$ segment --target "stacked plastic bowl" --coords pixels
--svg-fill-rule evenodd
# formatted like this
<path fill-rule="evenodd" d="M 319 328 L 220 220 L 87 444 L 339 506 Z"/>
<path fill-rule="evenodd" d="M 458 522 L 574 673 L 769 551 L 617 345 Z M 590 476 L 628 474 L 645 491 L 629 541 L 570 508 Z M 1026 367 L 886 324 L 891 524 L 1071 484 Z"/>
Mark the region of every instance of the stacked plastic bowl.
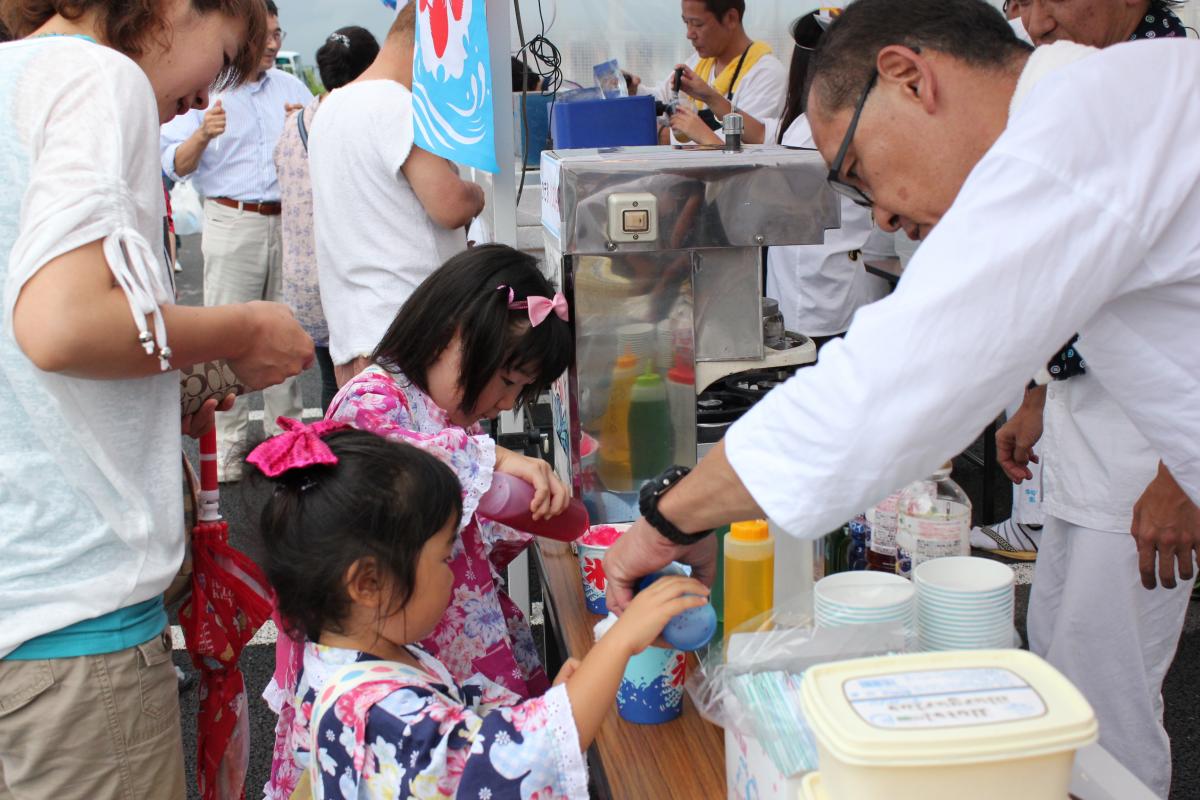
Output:
<path fill-rule="evenodd" d="M 918 636 L 920 648 L 926 651 L 1008 648 L 1013 646 L 1014 592 L 1015 577 L 1011 568 L 999 562 L 975 557 L 946 557 L 925 562 L 914 569 L 913 580 L 917 597 Z"/>
<path fill-rule="evenodd" d="M 814 614 L 817 625 L 824 628 L 833 628 L 851 625 L 874 624 L 900 624 L 911 634 L 914 630 L 914 587 L 908 580 L 893 574 L 869 571 L 855 571 L 830 575 L 817 582 L 814 588 Z"/>

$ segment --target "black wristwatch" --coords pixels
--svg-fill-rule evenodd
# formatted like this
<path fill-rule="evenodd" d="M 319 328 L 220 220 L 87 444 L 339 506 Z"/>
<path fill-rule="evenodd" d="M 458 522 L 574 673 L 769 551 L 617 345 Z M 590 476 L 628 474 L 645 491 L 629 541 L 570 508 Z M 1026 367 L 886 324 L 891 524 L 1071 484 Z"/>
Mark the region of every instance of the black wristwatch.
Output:
<path fill-rule="evenodd" d="M 648 523 L 663 537 L 674 544 L 687 546 L 695 544 L 712 533 L 714 529 L 690 534 L 682 531 L 663 516 L 658 509 L 659 498 L 691 471 L 689 468 L 676 465 L 668 468 L 653 479 L 644 483 L 639 492 L 639 510 Z"/>

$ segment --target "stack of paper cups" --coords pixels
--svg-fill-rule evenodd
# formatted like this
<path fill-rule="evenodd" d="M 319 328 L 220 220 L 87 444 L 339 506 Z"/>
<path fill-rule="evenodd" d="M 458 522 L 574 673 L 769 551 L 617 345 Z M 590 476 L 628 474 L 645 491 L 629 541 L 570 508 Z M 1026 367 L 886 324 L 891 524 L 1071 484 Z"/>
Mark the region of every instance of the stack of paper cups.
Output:
<path fill-rule="evenodd" d="M 993 560 L 974 557 L 947 557 L 926 562 L 916 567 L 912 576 L 917 596 L 919 645 L 923 651 L 1006 648 L 1013 646 L 1015 577 L 1012 568 Z"/>
<path fill-rule="evenodd" d="M 910 635 L 914 629 L 914 587 L 910 582 L 894 574 L 870 571 L 856 571 L 830 575 L 817 582 L 814 589 L 814 614 L 817 625 L 826 628 L 865 624 L 901 624 Z"/>

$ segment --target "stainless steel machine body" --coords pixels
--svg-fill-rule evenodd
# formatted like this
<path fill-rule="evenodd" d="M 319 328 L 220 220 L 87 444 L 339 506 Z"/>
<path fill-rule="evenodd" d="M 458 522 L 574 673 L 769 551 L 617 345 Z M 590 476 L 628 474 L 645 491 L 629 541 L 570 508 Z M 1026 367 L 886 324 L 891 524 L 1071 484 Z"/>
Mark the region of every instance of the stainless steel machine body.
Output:
<path fill-rule="evenodd" d="M 696 396 L 717 380 L 746 370 L 814 361 L 816 348 L 801 336 L 781 350 L 763 347 L 762 300 L 762 247 L 822 243 L 825 230 L 840 226 L 839 204 L 826 183 L 827 168 L 817 152 L 769 145 L 745 147 L 740 153 L 705 147 L 647 147 L 543 152 L 541 169 L 542 213 L 548 269 L 569 300 L 575 337 L 575 363 L 553 390 L 556 460 L 561 475 L 587 503 L 595 521 L 628 522 L 636 516 L 635 490 L 646 476 L 632 474 L 628 433 L 629 395 L 634 373 L 657 372 L 671 394 L 670 427 L 657 445 L 670 450 L 670 463 L 696 462 Z"/>

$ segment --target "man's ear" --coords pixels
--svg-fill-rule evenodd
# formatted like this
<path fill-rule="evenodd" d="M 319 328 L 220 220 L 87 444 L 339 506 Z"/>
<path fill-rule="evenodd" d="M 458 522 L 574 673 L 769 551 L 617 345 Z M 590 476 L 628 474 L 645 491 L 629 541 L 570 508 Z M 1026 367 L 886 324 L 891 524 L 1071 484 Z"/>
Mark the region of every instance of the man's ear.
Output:
<path fill-rule="evenodd" d="M 921 104 L 927 113 L 932 113 L 936 107 L 937 97 L 937 83 L 936 76 L 928 60 L 920 53 L 902 45 L 890 45 L 880 50 L 877 59 L 877 70 L 879 74 L 879 83 L 899 89 L 901 98 L 913 100 Z"/>
<path fill-rule="evenodd" d="M 370 608 L 381 608 L 384 604 L 384 584 L 376 561 L 372 558 L 363 558 L 356 561 L 348 568 L 344 577 L 344 583 L 348 596 L 355 604 Z"/>

